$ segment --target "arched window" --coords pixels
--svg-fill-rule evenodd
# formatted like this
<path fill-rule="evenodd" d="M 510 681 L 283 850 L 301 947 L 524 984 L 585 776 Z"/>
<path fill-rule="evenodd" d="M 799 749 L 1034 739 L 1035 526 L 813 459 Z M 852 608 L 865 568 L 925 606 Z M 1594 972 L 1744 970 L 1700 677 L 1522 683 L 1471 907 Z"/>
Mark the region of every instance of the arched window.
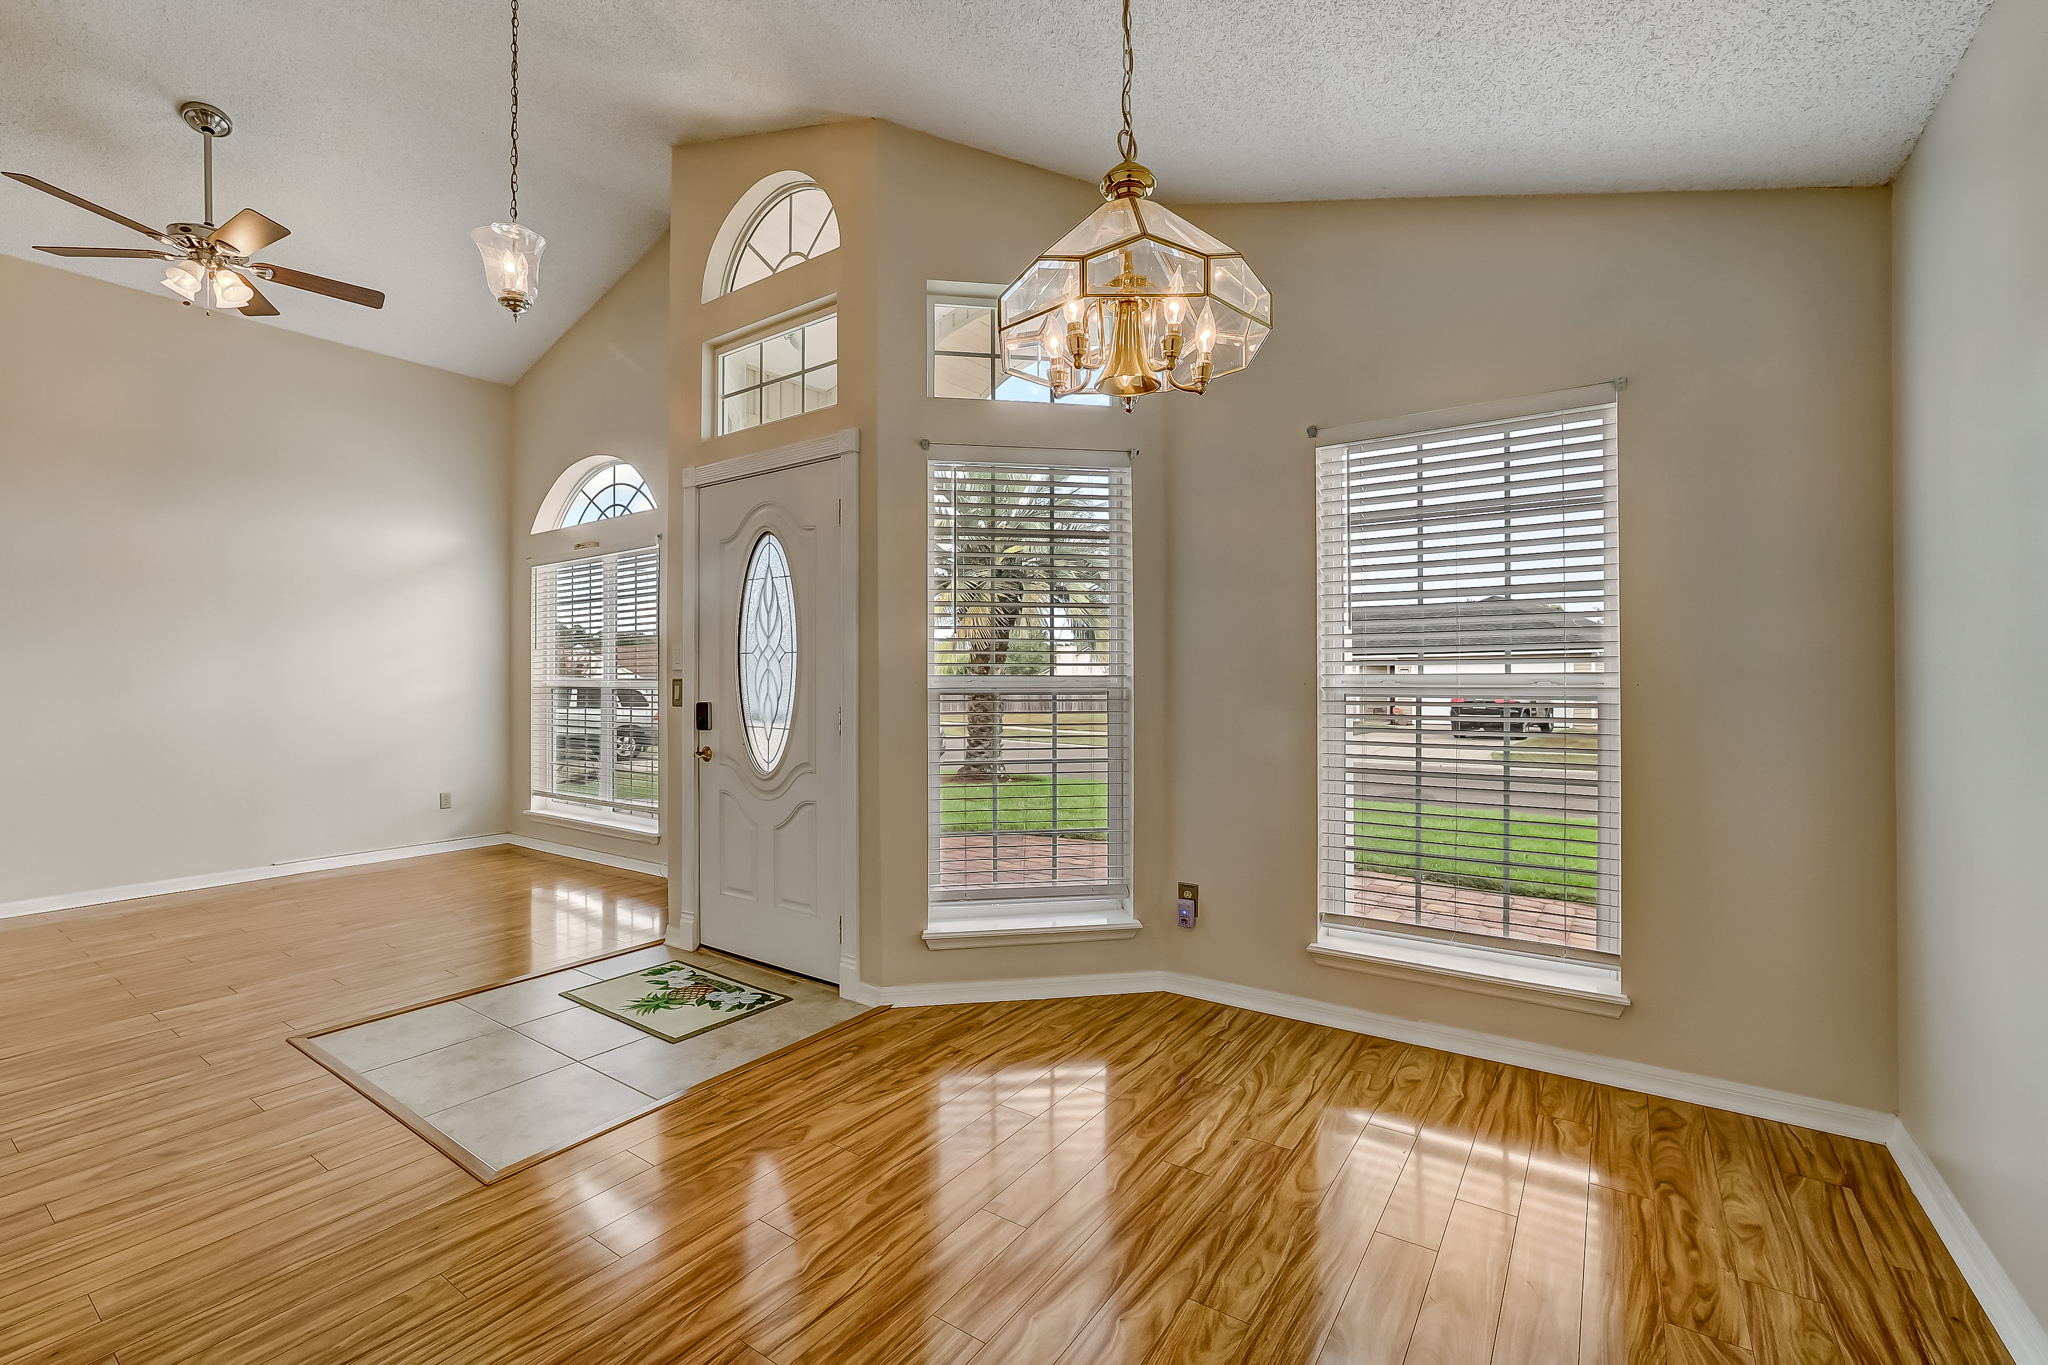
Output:
<path fill-rule="evenodd" d="M 631 464 L 606 455 L 581 460 L 562 473 L 544 501 L 532 529 L 536 533 L 652 510 L 657 504 L 645 479 Z"/>
<path fill-rule="evenodd" d="M 704 298 L 708 301 L 833 250 L 839 246 L 839 229 L 834 206 L 827 192 L 800 172 L 783 171 L 764 178 L 744 195 L 729 214 L 716 239 L 707 269 Z"/>

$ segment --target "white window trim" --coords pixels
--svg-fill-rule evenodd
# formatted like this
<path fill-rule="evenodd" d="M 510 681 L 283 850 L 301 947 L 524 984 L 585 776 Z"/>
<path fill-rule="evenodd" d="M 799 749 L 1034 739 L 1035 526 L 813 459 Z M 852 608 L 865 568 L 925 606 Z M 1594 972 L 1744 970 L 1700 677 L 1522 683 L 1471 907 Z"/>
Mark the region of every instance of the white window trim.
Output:
<path fill-rule="evenodd" d="M 531 590 L 539 569 L 651 551 L 655 556 L 656 606 L 656 633 L 654 653 L 658 669 L 667 636 L 665 573 L 666 567 L 661 535 L 648 538 L 634 534 L 627 543 L 602 546 L 595 539 L 566 552 L 530 555 L 527 560 L 528 599 L 527 604 L 528 657 L 527 776 L 529 790 L 522 814 L 534 819 L 646 842 L 660 842 L 666 833 L 666 799 L 658 794 L 649 822 L 601 811 L 577 812 L 575 799 L 539 788 L 534 782 L 540 759 L 534 745 L 534 693 L 542 686 L 590 686 L 587 680 L 551 679 L 544 684 L 535 677 L 532 664 L 534 607 Z M 665 794 L 668 780 L 666 698 L 661 679 L 655 676 L 643 690 L 649 694 L 660 727 L 656 739 L 658 791 Z M 546 533 L 557 538 L 598 527 L 615 528 L 654 517 L 658 509 Z M 559 802 L 567 811 L 543 807 L 542 802 Z M 591 798 L 592 806 L 608 804 Z"/>
<path fill-rule="evenodd" d="M 928 897 L 924 941 L 929 949 L 1002 946 L 1029 943 L 1095 941 L 1130 938 L 1144 927 L 1135 914 L 1135 728 L 1136 620 L 1134 587 L 1126 606 L 1126 674 L 1121 687 L 1096 689 L 1121 692 L 1125 721 L 1122 754 L 1125 781 L 1123 839 L 1125 881 L 1117 894 L 1036 896 L 1003 895 L 999 890 L 942 900 Z M 947 445 L 924 442 L 928 453 L 925 498 L 927 595 L 925 628 L 927 657 L 931 648 L 929 582 L 931 560 L 930 467 L 934 463 L 1012 465 L 1038 463 L 1050 468 L 1094 468 L 1131 470 L 1135 451 Z M 1006 678 L 1009 692 L 1086 690 L 1087 678 Z M 929 734 L 930 693 L 960 689 L 938 687 L 927 672 L 927 725 Z M 1136 579 L 1136 539 L 1133 527 L 1131 576 Z M 1128 487 L 1135 521 L 1135 476 Z"/>
<path fill-rule="evenodd" d="M 1590 1014 L 1617 1018 L 1633 1003 L 1622 987 L 1619 954 L 1602 961 L 1527 953 L 1461 940 L 1455 935 L 1382 930 L 1323 922 L 1319 869 L 1316 938 L 1305 947 L 1312 960 L 1326 966 L 1430 984 Z M 1624 378 L 1598 384 L 1515 399 L 1491 401 L 1333 427 L 1309 427 L 1312 458 L 1324 448 L 1613 403 L 1628 384 Z M 1322 666 L 1317 661 L 1317 763 L 1322 766 Z M 1619 726 L 1619 686 L 1613 693 L 1613 723 Z M 1618 446 L 1620 421 L 1617 408 L 1611 440 Z M 1322 593 L 1319 544 L 1317 596 Z M 1618 494 L 1609 488 L 1610 507 Z"/>
<path fill-rule="evenodd" d="M 833 403 L 775 419 L 759 421 L 750 426 L 727 430 L 723 427 L 724 399 L 729 396 L 722 391 L 723 357 L 740 348 L 838 316 L 837 297 L 787 312 L 711 342 L 707 347 L 705 374 L 705 427 L 707 440 L 739 435 L 794 418 L 828 410 L 840 404 L 836 395 Z M 835 358 L 827 364 L 834 368 L 844 365 L 844 337 L 835 328 Z M 821 365 L 752 386 L 756 390 L 827 367 Z"/>
<path fill-rule="evenodd" d="M 527 818 L 582 831 L 600 833 L 613 837 L 648 843 L 659 843 L 663 837 L 659 829 L 649 830 L 643 825 L 615 821 L 595 816 L 578 816 L 551 810 L 529 808 L 520 812 Z"/>

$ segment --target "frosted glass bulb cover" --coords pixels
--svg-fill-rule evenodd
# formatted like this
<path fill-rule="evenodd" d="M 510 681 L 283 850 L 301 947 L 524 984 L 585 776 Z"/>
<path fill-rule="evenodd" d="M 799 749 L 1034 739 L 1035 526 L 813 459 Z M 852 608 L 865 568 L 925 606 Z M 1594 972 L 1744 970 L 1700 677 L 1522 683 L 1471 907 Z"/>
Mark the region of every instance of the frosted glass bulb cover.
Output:
<path fill-rule="evenodd" d="M 178 260 L 169 265 L 161 282 L 165 286 L 188 300 L 194 299 L 205 280 L 205 272 L 192 260 Z"/>
<path fill-rule="evenodd" d="M 488 287 L 500 304 L 516 315 L 537 301 L 539 259 L 546 246 L 545 238 L 520 224 L 495 222 L 473 230 L 471 237 L 482 257 Z"/>
<path fill-rule="evenodd" d="M 239 308 L 249 303 L 254 298 L 253 289 L 236 273 L 224 270 L 215 270 L 212 275 L 213 294 L 218 307 Z"/>

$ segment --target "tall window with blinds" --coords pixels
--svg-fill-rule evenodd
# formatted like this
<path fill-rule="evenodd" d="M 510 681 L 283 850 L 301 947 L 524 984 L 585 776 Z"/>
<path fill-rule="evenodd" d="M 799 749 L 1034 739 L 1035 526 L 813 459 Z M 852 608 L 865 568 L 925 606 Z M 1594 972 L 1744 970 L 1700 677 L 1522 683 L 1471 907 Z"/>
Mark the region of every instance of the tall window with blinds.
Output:
<path fill-rule="evenodd" d="M 1048 907 L 1128 914 L 1130 843 L 1131 580 L 1130 473 L 1127 462 L 1115 468 L 934 459 L 930 466 L 931 621 L 929 659 L 930 861 L 933 920 L 998 916 Z"/>
<path fill-rule="evenodd" d="M 1320 940 L 1339 948 L 1392 932 L 1461 941 L 1488 948 L 1613 963 L 1619 950 L 1618 699 L 1615 406 L 1608 404 L 1327 447 L 1319 450 Z"/>
<path fill-rule="evenodd" d="M 532 808 L 538 812 L 652 832 L 658 829 L 660 735 L 658 553 L 650 548 L 536 567 L 533 571 L 532 678 Z"/>

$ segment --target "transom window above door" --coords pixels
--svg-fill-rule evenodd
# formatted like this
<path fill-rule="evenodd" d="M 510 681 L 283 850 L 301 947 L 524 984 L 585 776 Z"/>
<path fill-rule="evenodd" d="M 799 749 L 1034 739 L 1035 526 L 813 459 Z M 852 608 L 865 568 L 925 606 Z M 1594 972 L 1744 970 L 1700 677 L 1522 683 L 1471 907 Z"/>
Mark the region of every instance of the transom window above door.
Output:
<path fill-rule="evenodd" d="M 796 325 L 726 347 L 716 354 L 714 369 L 717 393 L 718 433 L 723 435 L 831 406 L 838 400 L 837 314 L 827 314 Z"/>

